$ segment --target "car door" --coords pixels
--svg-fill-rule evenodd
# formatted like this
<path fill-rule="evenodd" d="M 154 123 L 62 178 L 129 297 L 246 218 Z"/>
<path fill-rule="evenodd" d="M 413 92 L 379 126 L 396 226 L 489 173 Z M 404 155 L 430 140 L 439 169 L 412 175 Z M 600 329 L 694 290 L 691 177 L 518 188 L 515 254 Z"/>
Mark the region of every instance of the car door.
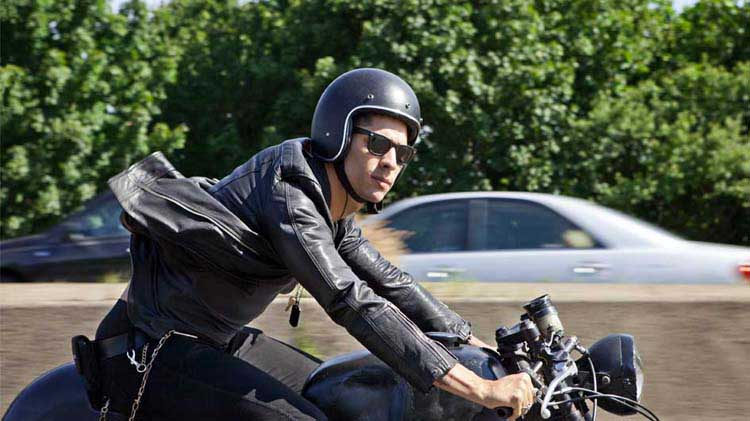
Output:
<path fill-rule="evenodd" d="M 472 201 L 461 199 L 453 199 L 417 205 L 397 213 L 391 217 L 388 224 L 390 228 L 406 232 L 404 242 L 410 253 L 400 258 L 400 265 L 403 270 L 413 275 L 419 281 L 439 281 L 472 279 L 474 275 L 467 270 L 464 257 L 470 240 L 468 228 Z"/>
<path fill-rule="evenodd" d="M 613 268 L 603 255 L 604 248 L 593 236 L 548 207 L 532 201 L 519 199 L 488 199 L 475 206 L 474 217 L 470 227 L 474 232 L 468 252 L 463 255 L 463 266 L 480 281 L 537 282 L 606 281 L 611 275 Z"/>
<path fill-rule="evenodd" d="M 81 281 L 89 281 L 96 280 L 109 273 L 127 274 L 130 270 L 129 257 L 129 233 L 119 222 L 121 207 L 111 194 L 94 201 L 82 212 L 73 216 L 59 225 L 55 230 L 55 241 L 44 250 L 38 250 L 37 254 L 46 254 L 46 277 L 56 280 Z"/>

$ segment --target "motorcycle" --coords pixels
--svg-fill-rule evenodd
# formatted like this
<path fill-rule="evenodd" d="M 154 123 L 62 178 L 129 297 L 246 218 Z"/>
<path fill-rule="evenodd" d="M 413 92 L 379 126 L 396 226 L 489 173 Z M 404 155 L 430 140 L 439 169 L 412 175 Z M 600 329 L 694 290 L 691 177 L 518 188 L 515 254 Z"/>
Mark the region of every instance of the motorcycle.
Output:
<path fill-rule="evenodd" d="M 527 372 L 538 391 L 535 403 L 522 419 L 526 421 L 594 421 L 598 407 L 620 416 L 640 414 L 649 420 L 658 420 L 657 416 L 640 402 L 644 378 L 641 359 L 633 337 L 627 334 L 610 334 L 586 349 L 575 336 L 566 336 L 564 327 L 548 295 L 543 295 L 525 304 L 519 323 L 509 328 L 501 325 L 496 331 L 497 349 L 480 348 L 469 345 L 454 335 L 443 333 L 427 333 L 431 338 L 446 347 L 461 364 L 485 379 L 498 379 L 506 375 Z M 485 421 L 506 419 L 512 414 L 509 408 L 489 409 L 436 388 L 425 394 L 415 390 L 384 363 L 367 351 L 363 350 L 338 356 L 326 361 L 310 374 L 301 394 L 317 406 L 332 420 L 464 420 Z M 78 373 L 75 364 L 71 362 L 56 368 L 38 378 L 23 390 L 11 404 L 2 420 L 97 420 L 101 415 L 89 403 L 82 378 Z M 108 420 L 125 420 L 125 416 L 109 411 Z M 574 360 L 574 353 L 581 355 Z"/>

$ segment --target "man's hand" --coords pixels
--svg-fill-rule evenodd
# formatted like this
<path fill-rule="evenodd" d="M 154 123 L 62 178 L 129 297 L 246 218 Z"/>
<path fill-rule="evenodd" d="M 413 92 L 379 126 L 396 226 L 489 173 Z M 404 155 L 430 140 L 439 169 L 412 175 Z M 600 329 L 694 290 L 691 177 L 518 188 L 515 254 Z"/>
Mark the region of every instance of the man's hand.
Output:
<path fill-rule="evenodd" d="M 462 365 L 458 364 L 442 377 L 434 382 L 435 386 L 491 409 L 502 407 L 509 407 L 514 411 L 510 419 L 514 420 L 520 416 L 534 403 L 535 393 L 530 377 L 524 373 L 505 376 L 498 380 L 488 380 L 480 377 Z"/>
<path fill-rule="evenodd" d="M 483 342 L 483 341 L 473 335 L 468 338 L 468 344 L 474 346 L 482 348 L 496 349 L 496 347 L 490 345 Z"/>
<path fill-rule="evenodd" d="M 514 420 L 525 414 L 534 403 L 535 395 L 535 390 L 528 374 L 523 373 L 508 375 L 498 380 L 488 381 L 488 389 L 482 405 L 488 408 L 509 407 L 513 410 L 513 414 L 509 419 Z"/>

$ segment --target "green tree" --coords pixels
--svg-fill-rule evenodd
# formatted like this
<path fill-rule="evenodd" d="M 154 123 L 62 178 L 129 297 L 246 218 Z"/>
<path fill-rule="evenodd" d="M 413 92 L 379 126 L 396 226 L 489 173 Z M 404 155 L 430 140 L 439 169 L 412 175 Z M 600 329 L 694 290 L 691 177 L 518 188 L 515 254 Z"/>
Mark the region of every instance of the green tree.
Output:
<path fill-rule="evenodd" d="M 562 181 L 561 190 L 578 194 L 643 217 L 695 239 L 736 242 L 750 245 L 750 162 L 747 158 L 750 145 L 750 62 L 737 63 L 733 71 L 705 64 L 694 64 L 628 88 L 618 97 L 603 95 L 598 97 L 588 118 L 577 122 L 571 134 L 570 147 L 556 155 L 556 178 Z"/>
<path fill-rule="evenodd" d="M 159 11 L 151 16 L 142 2 L 127 3 L 119 14 L 111 13 L 105 0 L 89 1 L 84 0 L 42 1 L 8 0 L 1 7 L 2 48 L 0 74 L 0 90 L 2 94 L 2 185 L 0 189 L 0 226 L 3 238 L 40 229 L 58 219 L 104 188 L 106 179 L 138 158 L 156 149 L 170 151 L 183 145 L 185 127 L 153 123 L 153 116 L 159 114 L 159 101 L 165 97 L 165 87 L 175 80 L 179 51 L 171 45 L 162 30 L 161 20 L 170 17 Z"/>
<path fill-rule="evenodd" d="M 669 0 L 550 0 L 466 1 L 432 0 L 269 0 L 255 3 L 232 0 L 174 0 L 149 16 L 139 3 L 133 3 L 117 16 L 107 12 L 105 4 L 68 1 L 61 5 L 13 3 L 3 5 L 3 43 L 11 39 L 21 47 L 3 48 L 3 141 L 3 221 L 3 230 L 27 231 L 31 220 L 49 221 L 90 195 L 106 176 L 154 148 L 166 149 L 184 173 L 221 177 L 260 149 L 291 137 L 307 135 L 317 97 L 334 77 L 354 67 L 373 66 L 396 72 L 409 82 L 419 95 L 426 123 L 434 130 L 390 199 L 433 192 L 493 189 L 547 191 L 594 199 L 666 225 L 695 238 L 750 243 L 747 226 L 747 168 L 740 158 L 747 145 L 748 3 L 705 0 L 676 15 Z M 87 47 L 70 34 L 87 34 Z"/>
<path fill-rule="evenodd" d="M 674 228 L 694 237 L 747 243 L 747 238 L 728 229 L 743 216 L 743 168 L 737 159 L 748 125 L 738 110 L 743 106 L 744 84 L 734 85 L 730 107 L 716 105 L 739 76 L 716 67 L 690 67 L 704 59 L 721 66 L 746 60 L 743 24 L 748 7 L 731 2 L 703 2 L 677 16 L 668 1 L 629 0 L 615 3 L 601 0 L 513 1 L 368 1 L 315 0 L 252 2 L 248 3 L 177 1 L 170 5 L 175 15 L 189 16 L 185 48 L 191 51 L 181 67 L 179 83 L 171 90 L 164 116 L 170 124 L 187 123 L 192 129 L 181 165 L 184 169 L 220 176 L 262 148 L 293 136 L 306 135 L 317 96 L 335 76 L 353 67 L 370 66 L 385 68 L 403 76 L 418 92 L 426 121 L 434 131 L 391 198 L 457 190 L 503 189 L 557 192 L 595 199 Z M 657 168 L 632 166 L 632 161 L 685 161 L 686 168 L 699 168 L 710 155 L 713 168 L 721 168 L 737 182 L 726 181 L 713 171 L 662 168 L 653 174 L 664 194 L 645 196 L 639 189 Z M 649 120 L 667 132 L 628 132 L 610 142 L 605 131 L 629 119 Z M 704 209 L 693 212 L 700 197 L 669 190 L 687 188 L 689 181 L 711 190 Z M 667 110 L 643 97 L 651 87 L 685 107 Z M 685 117 L 696 120 L 679 139 L 665 140 L 680 130 L 670 125 Z M 634 147 L 642 143 L 638 136 L 661 139 L 659 148 Z M 690 80 L 698 75 L 706 84 L 700 90 Z M 718 215 L 732 214 L 724 225 L 714 222 Z M 724 32 L 713 17 L 732 25 Z M 669 179 L 669 175 L 686 180 L 681 185 Z M 608 147 L 628 149 L 620 155 Z M 726 131 L 726 140 L 715 140 Z M 678 87 L 664 90 L 671 83 Z M 626 176 L 612 178 L 618 172 Z"/>
<path fill-rule="evenodd" d="M 750 60 L 750 2 L 745 1 L 741 2 L 734 0 L 703 0 L 684 10 L 675 25 L 675 44 L 673 49 L 675 58 L 679 63 L 708 61 L 712 64 L 724 66 L 730 69 L 740 62 Z"/>

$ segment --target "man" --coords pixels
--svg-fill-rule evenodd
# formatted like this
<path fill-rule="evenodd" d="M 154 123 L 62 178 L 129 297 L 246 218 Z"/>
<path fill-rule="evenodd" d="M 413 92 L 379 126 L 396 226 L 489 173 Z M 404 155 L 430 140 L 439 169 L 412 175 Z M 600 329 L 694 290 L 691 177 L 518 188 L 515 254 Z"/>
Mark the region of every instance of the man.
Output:
<path fill-rule="evenodd" d="M 258 316 L 279 293 L 292 291 L 297 283 L 305 287 L 332 318 L 419 391 L 427 392 L 433 385 L 490 408 L 508 406 L 518 416 L 533 403 L 533 390 L 527 374 L 512 375 L 496 381 L 483 380 L 457 362 L 448 351 L 425 336 L 424 331 L 449 331 L 477 346 L 486 346 L 471 336 L 470 325 L 385 259 L 363 238 L 352 217 L 363 206 L 374 212 L 413 156 L 421 122 L 419 103 L 410 86 L 393 74 L 378 69 L 357 69 L 341 75 L 323 92 L 313 116 L 311 139 L 292 139 L 258 153 L 219 182 L 184 178 L 162 157 L 155 154 L 112 179 L 110 184 L 124 208 L 123 222 L 133 234 L 131 244 L 133 274 L 127 295 L 102 322 L 97 334 L 103 356 L 103 392 L 110 407 L 124 413 L 142 411 L 153 418 L 208 419 L 324 419 L 325 415 L 299 395 L 306 377 L 320 362 L 312 356 L 243 326 Z"/>

